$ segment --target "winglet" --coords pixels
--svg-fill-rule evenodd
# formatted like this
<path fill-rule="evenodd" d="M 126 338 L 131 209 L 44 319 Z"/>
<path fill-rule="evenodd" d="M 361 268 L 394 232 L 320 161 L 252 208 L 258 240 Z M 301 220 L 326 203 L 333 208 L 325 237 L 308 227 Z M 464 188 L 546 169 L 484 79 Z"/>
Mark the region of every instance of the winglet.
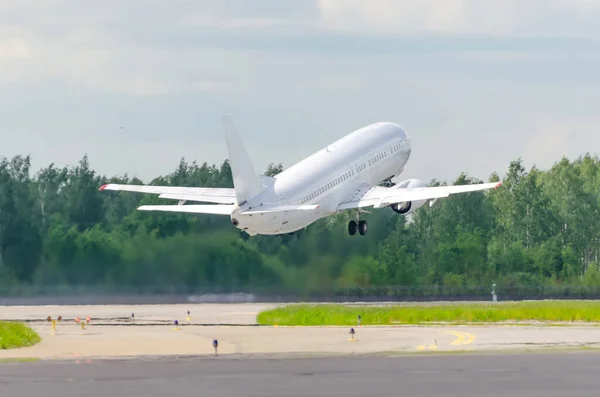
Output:
<path fill-rule="evenodd" d="M 99 191 L 101 191 L 105 189 L 108 185 L 109 184 L 106 184 L 102 185 L 99 189 Z"/>
<path fill-rule="evenodd" d="M 495 189 L 499 188 L 502 184 L 502 182 L 498 182 L 494 187 L 494 189 Z"/>

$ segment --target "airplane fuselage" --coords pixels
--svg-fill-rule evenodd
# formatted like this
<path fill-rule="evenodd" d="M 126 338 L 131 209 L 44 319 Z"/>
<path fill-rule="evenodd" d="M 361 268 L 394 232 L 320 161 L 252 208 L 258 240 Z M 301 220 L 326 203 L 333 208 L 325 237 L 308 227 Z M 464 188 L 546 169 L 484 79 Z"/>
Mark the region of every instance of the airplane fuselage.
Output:
<path fill-rule="evenodd" d="M 361 183 L 376 185 L 387 179 L 401 174 L 411 154 L 411 140 L 402 127 L 394 123 L 381 122 L 368 125 L 352 132 L 280 173 L 275 178 L 273 183 L 267 186 L 265 190 L 241 205 L 232 212 L 231 219 L 233 225 L 251 235 L 261 234 L 274 235 L 294 232 L 307 226 L 319 219 L 337 212 L 341 201 L 351 195 Z M 318 209 L 311 211 L 295 211 L 268 213 L 239 214 L 250 209 L 256 210 L 274 204 L 279 205 L 306 204 L 319 205 Z"/>

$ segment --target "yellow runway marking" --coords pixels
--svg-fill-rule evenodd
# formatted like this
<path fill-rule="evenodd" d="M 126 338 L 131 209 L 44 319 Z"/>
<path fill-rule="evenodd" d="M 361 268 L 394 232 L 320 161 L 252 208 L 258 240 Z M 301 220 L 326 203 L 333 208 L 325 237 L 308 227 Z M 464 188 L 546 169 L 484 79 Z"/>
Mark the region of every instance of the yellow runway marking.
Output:
<path fill-rule="evenodd" d="M 419 345 L 415 348 L 420 351 L 428 350 L 432 351 L 433 350 L 437 350 L 438 346 L 437 343 L 438 342 L 434 339 L 432 344 L 431 344 L 427 346 L 423 345 Z"/>
<path fill-rule="evenodd" d="M 470 344 L 475 340 L 475 336 L 469 333 L 463 332 L 451 331 L 447 331 L 458 338 L 454 341 L 449 344 L 452 345 L 466 345 Z"/>

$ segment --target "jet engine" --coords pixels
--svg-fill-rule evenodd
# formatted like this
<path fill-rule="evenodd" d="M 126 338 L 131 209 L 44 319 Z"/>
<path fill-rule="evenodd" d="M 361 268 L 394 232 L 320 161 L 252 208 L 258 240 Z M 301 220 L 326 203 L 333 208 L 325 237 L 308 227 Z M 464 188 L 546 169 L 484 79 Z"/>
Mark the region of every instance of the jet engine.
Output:
<path fill-rule="evenodd" d="M 409 201 L 409 202 L 398 203 L 390 205 L 393 211 L 399 214 L 405 215 L 413 212 L 426 203 L 427 200 L 419 200 L 413 202 Z M 399 189 L 414 188 L 427 187 L 427 185 L 424 181 L 417 179 L 409 179 L 392 186 L 392 189 Z"/>

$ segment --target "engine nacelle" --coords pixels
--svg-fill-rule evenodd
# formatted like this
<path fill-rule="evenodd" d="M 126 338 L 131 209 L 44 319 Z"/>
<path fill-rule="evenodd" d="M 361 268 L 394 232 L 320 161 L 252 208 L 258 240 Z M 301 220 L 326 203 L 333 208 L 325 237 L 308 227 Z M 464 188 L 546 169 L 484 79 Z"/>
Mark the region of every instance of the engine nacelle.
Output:
<path fill-rule="evenodd" d="M 399 203 L 394 204 L 390 205 L 393 211 L 399 214 L 405 215 L 413 212 L 419 208 L 427 202 L 427 200 L 418 200 L 418 201 Z M 399 189 L 412 188 L 427 187 L 427 183 L 421 180 L 417 179 L 408 179 L 397 184 L 392 187 L 392 189 Z"/>

